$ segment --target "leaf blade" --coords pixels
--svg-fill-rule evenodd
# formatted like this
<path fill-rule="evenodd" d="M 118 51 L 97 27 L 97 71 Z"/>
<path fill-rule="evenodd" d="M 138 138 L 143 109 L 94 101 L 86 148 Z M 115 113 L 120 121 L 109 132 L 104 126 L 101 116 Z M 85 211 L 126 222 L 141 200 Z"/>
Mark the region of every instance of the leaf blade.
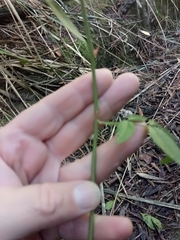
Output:
<path fill-rule="evenodd" d="M 46 2 L 50 7 L 54 13 L 64 26 L 73 34 L 83 42 L 85 42 L 85 40 L 81 34 L 78 30 L 77 28 L 73 23 L 67 16 L 64 12 L 56 2 L 51 0 L 46 0 Z"/>
<path fill-rule="evenodd" d="M 117 138 L 117 143 L 119 144 L 124 142 L 128 140 L 133 134 L 135 130 L 135 127 L 133 122 L 126 120 L 122 120 L 122 121 L 118 123 L 117 128 L 117 134 L 116 132 Z"/>
<path fill-rule="evenodd" d="M 167 156 L 159 163 L 162 165 L 167 164 L 171 164 L 169 163 L 175 162 L 168 156 Z"/>
<path fill-rule="evenodd" d="M 147 225 L 150 229 L 155 230 L 155 226 L 156 227 L 160 230 L 163 228 L 162 225 L 162 223 L 156 218 L 148 214 L 145 214 L 141 213 L 143 220 Z"/>
<path fill-rule="evenodd" d="M 105 209 L 107 210 L 111 210 L 114 204 L 114 200 L 109 200 L 109 201 L 105 203 Z"/>
<path fill-rule="evenodd" d="M 130 115 L 128 118 L 129 121 L 138 122 L 145 122 L 147 119 L 148 118 L 143 116 L 132 114 L 134 115 Z"/>
<path fill-rule="evenodd" d="M 159 147 L 163 150 L 165 154 L 169 156 L 169 158 L 170 158 L 177 163 L 180 164 L 180 150 L 176 144 L 175 140 L 173 138 L 169 132 L 161 127 L 157 127 L 156 125 L 149 125 L 148 128 L 149 133 L 152 139 L 155 143 Z"/>

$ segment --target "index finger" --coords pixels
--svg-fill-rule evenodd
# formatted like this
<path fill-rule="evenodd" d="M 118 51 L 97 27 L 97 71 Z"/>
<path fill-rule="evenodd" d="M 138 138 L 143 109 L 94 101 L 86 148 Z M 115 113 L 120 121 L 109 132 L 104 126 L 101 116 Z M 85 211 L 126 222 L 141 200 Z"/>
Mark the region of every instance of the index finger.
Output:
<path fill-rule="evenodd" d="M 86 107 L 93 102 L 92 79 L 92 74 L 88 73 L 74 80 L 70 83 L 53 93 L 41 100 L 36 104 L 28 109 L 24 111 L 11 122 L 8 124 L 13 124 L 14 126 L 19 128 L 28 134 L 33 135 L 43 141 L 48 139 L 58 132 L 65 123 L 69 121 L 75 117 Z M 98 92 L 98 97 L 102 96 L 110 86 L 113 80 L 112 75 L 110 71 L 106 69 L 100 69 L 96 71 L 97 84 Z"/>

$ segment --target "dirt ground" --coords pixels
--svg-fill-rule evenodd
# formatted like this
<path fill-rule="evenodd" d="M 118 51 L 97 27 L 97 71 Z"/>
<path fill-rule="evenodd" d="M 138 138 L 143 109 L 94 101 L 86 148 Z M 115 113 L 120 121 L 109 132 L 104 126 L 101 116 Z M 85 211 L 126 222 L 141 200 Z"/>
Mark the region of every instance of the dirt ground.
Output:
<path fill-rule="evenodd" d="M 112 200 L 116 202 L 112 210 L 105 210 L 102 203 L 96 211 L 100 214 L 105 211 L 107 215 L 122 215 L 130 217 L 134 226 L 134 230 L 132 235 L 128 240 L 180 240 L 180 166 L 174 163 L 167 165 L 161 165 L 161 161 L 165 156 L 157 146 L 147 137 L 142 145 L 136 153 L 129 157 L 123 165 L 118 167 L 117 171 L 112 174 L 103 184 L 105 195 L 105 202 Z M 140 113 L 149 118 L 154 119 L 160 123 L 172 133 L 179 146 L 180 146 L 180 53 L 179 45 L 180 41 L 180 33 L 175 31 L 169 33 L 169 36 L 175 36 L 174 40 L 179 44 L 171 44 L 170 49 L 168 53 L 152 47 L 145 44 L 146 48 L 140 48 L 141 54 L 145 56 L 146 67 L 133 69 L 133 71 L 140 79 L 140 87 L 139 91 L 135 96 L 124 108 L 134 113 Z M 151 230 L 142 219 L 143 212 L 156 218 L 162 223 L 163 229 L 159 229 Z M 72 156 L 74 159 L 88 153 L 92 148 L 92 142 L 90 139 L 83 147 Z M 99 136 L 99 142 L 103 142 L 107 140 L 111 137 L 113 129 L 109 127 L 105 127 L 101 132 Z M 154 36 L 150 38 L 150 41 L 162 45 L 170 43 L 165 43 L 161 37 Z M 115 76 L 123 72 L 127 71 L 127 69 L 117 69 L 115 66 L 112 70 Z M 113 119 L 115 121 L 123 118 L 122 114 L 120 111 Z"/>
<path fill-rule="evenodd" d="M 116 198 L 116 204 L 111 214 L 120 215 L 125 215 L 130 217 L 134 225 L 134 230 L 133 235 L 128 239 L 133 240 L 137 239 L 144 240 L 155 240 L 180 239 L 180 209 L 179 205 L 180 201 L 180 167 L 174 163 L 167 165 L 161 165 L 160 162 L 164 157 L 163 153 L 159 150 L 148 136 L 136 154 L 133 155 L 113 174 L 104 183 L 106 201 L 113 200 Z M 171 46 L 169 56 L 162 52 L 157 51 L 152 58 L 147 60 L 146 69 L 134 70 L 141 80 L 140 89 L 136 96 L 124 108 L 133 112 L 142 112 L 146 117 L 155 119 L 170 131 L 180 146 L 180 59 L 180 51 L 179 46 Z M 152 230 L 143 222 L 141 213 L 146 213 L 159 219 L 163 226 L 163 230 Z M 174 33 L 177 37 L 176 40 L 180 43 L 180 34 Z M 118 197 L 118 193 L 124 194 Z M 152 48 L 149 49 L 152 55 Z M 109 188 L 113 192 L 108 192 Z M 168 202 L 168 206 L 164 205 Z"/>

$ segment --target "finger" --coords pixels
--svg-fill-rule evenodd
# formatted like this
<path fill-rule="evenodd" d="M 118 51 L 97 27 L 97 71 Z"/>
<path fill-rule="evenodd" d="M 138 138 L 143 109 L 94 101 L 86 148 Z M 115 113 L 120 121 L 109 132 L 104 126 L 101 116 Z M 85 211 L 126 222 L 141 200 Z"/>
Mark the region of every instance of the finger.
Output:
<path fill-rule="evenodd" d="M 133 135 L 129 140 L 121 144 L 117 144 L 115 136 L 112 139 L 98 147 L 97 154 L 97 163 L 96 170 L 97 184 L 105 179 L 130 155 L 137 150 L 137 149 L 142 143 L 147 133 L 147 130 L 144 124 L 139 123 L 136 127 L 135 133 Z M 81 176 L 81 179 L 85 180 L 89 180 L 91 177 L 91 165 L 92 153 L 86 156 L 82 159 L 73 163 L 68 164 L 63 166 L 60 170 L 59 177 L 59 181 L 67 181 L 78 180 Z"/>
<path fill-rule="evenodd" d="M 24 238 L 19 239 L 21 240 L 43 240 L 43 239 L 39 233 L 34 233 L 36 234 L 32 234 Z M 53 240 L 59 240 L 59 238 L 50 238 Z"/>
<path fill-rule="evenodd" d="M 31 185 L 26 187 L 13 189 L 7 188 L 1 189 L 1 193 L 0 216 L 1 220 L 0 231 L 0 239 L 18 239 L 34 232 L 64 223 L 92 210 L 99 204 L 100 198 L 99 188 L 95 184 L 88 182 L 76 181 L 78 182 L 60 183 L 53 184 Z"/>
<path fill-rule="evenodd" d="M 8 164 L 5 163 L 1 157 L 0 158 L 0 188 L 1 186 L 6 187 L 10 186 L 13 187 L 11 186 L 17 187 L 21 187 L 22 185 L 22 183 L 20 179 Z M 8 146 L 9 148 L 9 145 Z"/>
<path fill-rule="evenodd" d="M 47 142 L 48 148 L 52 151 L 54 155 L 63 158 L 65 158 L 80 147 L 87 139 L 93 131 L 94 113 L 94 108 L 93 103 L 75 118 L 71 121 L 64 125 L 60 132 L 59 132 L 51 139 Z M 102 120 L 108 120 L 123 107 L 130 98 L 134 95 L 137 90 L 139 83 L 138 79 L 135 75 L 130 73 L 126 73 L 119 76 L 113 83 L 110 87 L 99 100 L 99 104 L 100 114 L 99 118 Z"/>
<path fill-rule="evenodd" d="M 93 99 L 92 84 L 92 73 L 87 74 L 82 76 L 56 91 L 55 93 L 51 94 L 43 99 L 38 103 L 23 112 L 16 118 L 10 123 L 21 129 L 25 132 L 29 134 L 34 135 L 43 140 L 51 138 L 65 123 L 75 117 L 87 106 L 92 103 Z M 112 83 L 112 75 L 110 71 L 106 69 L 96 70 L 98 94 L 100 96 L 107 90 Z"/>
<path fill-rule="evenodd" d="M 132 231 L 132 225 L 131 221 L 127 218 L 123 217 L 116 217 L 100 216 L 96 215 L 95 218 L 95 229 L 94 240 L 122 240 L 126 239 L 131 235 Z M 88 235 L 89 219 L 88 215 L 79 218 L 71 222 L 66 223 L 60 226 L 59 229 L 60 235 L 61 235 L 63 239 L 65 239 L 78 240 L 76 239 L 86 240 L 88 239 Z"/>

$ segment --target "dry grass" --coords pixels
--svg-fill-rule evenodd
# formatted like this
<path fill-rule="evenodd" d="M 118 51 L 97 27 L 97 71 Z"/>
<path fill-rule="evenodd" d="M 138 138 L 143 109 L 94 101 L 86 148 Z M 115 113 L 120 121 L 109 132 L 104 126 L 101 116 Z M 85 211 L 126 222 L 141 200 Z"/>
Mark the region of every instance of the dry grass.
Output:
<path fill-rule="evenodd" d="M 75 77 L 88 71 L 90 67 L 87 49 L 64 28 L 54 16 L 48 7 L 40 1 L 35 0 L 31 1 L 25 1 L 17 0 L 12 5 L 11 1 L 1 1 L 1 5 L 6 6 L 13 18 L 6 25 L 7 16 L 2 23 L 0 38 L 1 68 L 1 95 L 8 97 L 8 102 L 3 104 L 2 117 L 5 121 L 16 115 L 22 110 L 35 102 L 42 97 L 48 94 Z M 117 68 L 133 71 L 134 67 L 139 63 L 146 65 L 147 58 L 144 54 L 150 54 L 139 50 L 138 41 L 144 46 L 148 43 L 150 48 L 156 48 L 157 51 L 164 51 L 164 47 L 156 41 L 152 41 L 138 31 L 136 22 L 132 19 L 129 21 L 119 21 L 119 16 L 115 11 L 115 5 L 102 5 L 102 9 L 95 11 L 90 3 L 88 9 L 94 43 L 95 46 L 100 46 L 99 55 L 97 61 L 98 67 L 104 67 L 113 68 L 117 73 Z M 78 15 L 80 8 L 78 4 L 72 7 L 68 6 L 63 6 L 66 10 L 80 30 L 83 31 L 82 18 Z M 27 17 L 22 20 L 21 14 L 23 13 Z M 16 107 L 10 100 L 16 101 Z"/>

